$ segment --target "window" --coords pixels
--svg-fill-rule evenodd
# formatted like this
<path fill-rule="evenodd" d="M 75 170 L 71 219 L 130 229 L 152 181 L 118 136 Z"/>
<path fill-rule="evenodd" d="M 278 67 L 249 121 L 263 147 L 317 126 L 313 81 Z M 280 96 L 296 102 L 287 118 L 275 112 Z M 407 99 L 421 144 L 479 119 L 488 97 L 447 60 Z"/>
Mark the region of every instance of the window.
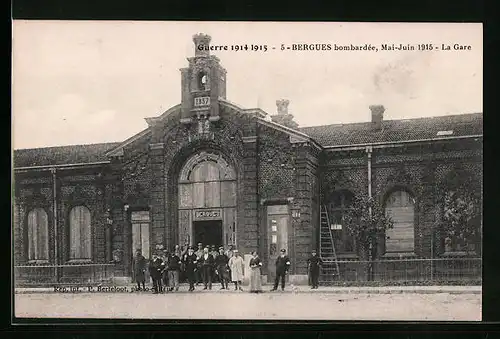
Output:
<path fill-rule="evenodd" d="M 200 72 L 198 75 L 198 89 L 201 90 L 206 90 L 208 86 L 208 77 L 206 73 L 204 72 Z"/>
<path fill-rule="evenodd" d="M 342 190 L 333 193 L 329 199 L 328 210 L 330 225 L 332 228 L 332 233 L 337 254 L 346 253 L 351 253 L 355 252 L 355 244 L 354 239 L 343 225 L 343 216 L 349 206 L 353 200 L 354 196 L 350 191 Z"/>
<path fill-rule="evenodd" d="M 89 209 L 84 206 L 76 206 L 70 211 L 69 220 L 70 255 L 70 260 L 91 260 L 91 217 Z"/>
<path fill-rule="evenodd" d="M 28 213 L 28 217 L 27 221 L 28 227 L 28 261 L 36 261 L 41 260 L 45 261 L 49 259 L 48 246 L 48 220 L 47 213 L 41 208 L 35 208 Z"/>
<path fill-rule="evenodd" d="M 414 200 L 408 192 L 400 190 L 394 192 L 389 195 L 386 201 L 385 206 L 386 215 L 392 218 L 393 224 L 393 228 L 386 231 L 386 241 L 385 245 L 387 253 L 394 252 L 414 252 Z"/>

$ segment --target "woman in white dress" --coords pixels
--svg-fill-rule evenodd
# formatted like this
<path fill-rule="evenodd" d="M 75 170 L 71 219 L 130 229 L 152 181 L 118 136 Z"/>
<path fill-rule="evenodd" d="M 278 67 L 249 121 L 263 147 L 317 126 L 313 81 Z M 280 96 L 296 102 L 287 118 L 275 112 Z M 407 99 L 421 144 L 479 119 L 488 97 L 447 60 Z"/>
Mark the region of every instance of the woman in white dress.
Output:
<path fill-rule="evenodd" d="M 249 264 L 251 270 L 250 279 L 250 292 L 253 293 L 258 293 L 262 292 L 261 271 L 262 262 L 261 261 L 256 251 L 252 251 L 252 256 L 253 256 Z"/>
<path fill-rule="evenodd" d="M 238 250 L 234 250 L 233 255 L 230 259 L 228 263 L 229 267 L 231 271 L 231 278 L 235 285 L 235 290 L 240 290 L 240 291 L 244 290 L 241 287 L 241 282 L 243 279 L 244 262 L 242 257 L 239 254 Z"/>

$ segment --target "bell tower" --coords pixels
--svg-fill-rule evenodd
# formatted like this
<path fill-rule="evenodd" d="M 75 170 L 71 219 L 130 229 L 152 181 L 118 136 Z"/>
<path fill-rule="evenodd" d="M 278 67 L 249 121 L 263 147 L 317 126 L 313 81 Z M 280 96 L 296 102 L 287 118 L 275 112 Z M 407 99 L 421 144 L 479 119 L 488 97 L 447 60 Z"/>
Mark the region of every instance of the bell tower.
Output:
<path fill-rule="evenodd" d="M 181 123 L 189 124 L 197 122 L 201 126 L 210 127 L 210 122 L 219 121 L 219 98 L 226 98 L 226 71 L 220 64 L 220 60 L 215 56 L 210 54 L 210 47 L 211 37 L 202 33 L 193 36 L 195 51 L 194 56 L 187 59 L 189 63 L 188 67 L 180 69 L 182 78 L 181 79 L 182 90 L 181 103 L 182 108 Z"/>

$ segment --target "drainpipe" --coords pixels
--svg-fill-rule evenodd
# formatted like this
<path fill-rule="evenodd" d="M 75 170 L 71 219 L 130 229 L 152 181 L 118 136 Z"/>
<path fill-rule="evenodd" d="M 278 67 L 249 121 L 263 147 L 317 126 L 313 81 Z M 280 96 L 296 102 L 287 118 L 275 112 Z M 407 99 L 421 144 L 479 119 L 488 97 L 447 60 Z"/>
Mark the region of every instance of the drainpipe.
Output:
<path fill-rule="evenodd" d="M 366 152 L 368 156 L 367 168 L 368 170 L 368 195 L 370 199 L 372 196 L 372 182 L 371 184 L 372 178 L 371 174 L 372 170 L 371 164 L 372 158 L 372 153 L 373 149 L 372 146 L 367 146 L 366 148 Z"/>
<path fill-rule="evenodd" d="M 367 159 L 367 167 L 368 197 L 372 199 L 372 153 L 373 149 L 371 145 L 366 147 Z M 369 255 L 368 259 L 370 263 L 369 264 L 369 273 L 368 280 L 372 279 L 371 278 L 373 268 L 371 263 L 372 259 L 373 245 L 371 241 L 370 240 L 369 247 Z M 372 213 L 371 207 L 369 207 L 369 210 L 370 218 Z"/>
<path fill-rule="evenodd" d="M 58 282 L 58 266 L 59 262 L 58 257 L 58 232 L 57 223 L 58 225 L 57 219 L 58 221 L 57 214 L 57 189 L 56 168 L 52 168 L 51 171 L 52 175 L 53 187 L 53 213 L 54 235 L 54 252 L 55 274 L 56 282 Z"/>

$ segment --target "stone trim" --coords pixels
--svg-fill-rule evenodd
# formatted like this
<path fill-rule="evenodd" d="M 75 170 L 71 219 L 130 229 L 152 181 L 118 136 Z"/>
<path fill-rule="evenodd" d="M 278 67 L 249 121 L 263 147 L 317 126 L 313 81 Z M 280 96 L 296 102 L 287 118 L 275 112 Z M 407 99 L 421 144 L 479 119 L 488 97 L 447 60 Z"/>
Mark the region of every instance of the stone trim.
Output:
<path fill-rule="evenodd" d="M 245 136 L 247 137 L 242 137 L 243 144 L 244 143 L 253 143 L 257 141 L 257 136 Z"/>
<path fill-rule="evenodd" d="M 149 144 L 150 150 L 162 149 L 164 148 L 164 144 L 162 143 L 152 143 L 154 144 Z"/>

